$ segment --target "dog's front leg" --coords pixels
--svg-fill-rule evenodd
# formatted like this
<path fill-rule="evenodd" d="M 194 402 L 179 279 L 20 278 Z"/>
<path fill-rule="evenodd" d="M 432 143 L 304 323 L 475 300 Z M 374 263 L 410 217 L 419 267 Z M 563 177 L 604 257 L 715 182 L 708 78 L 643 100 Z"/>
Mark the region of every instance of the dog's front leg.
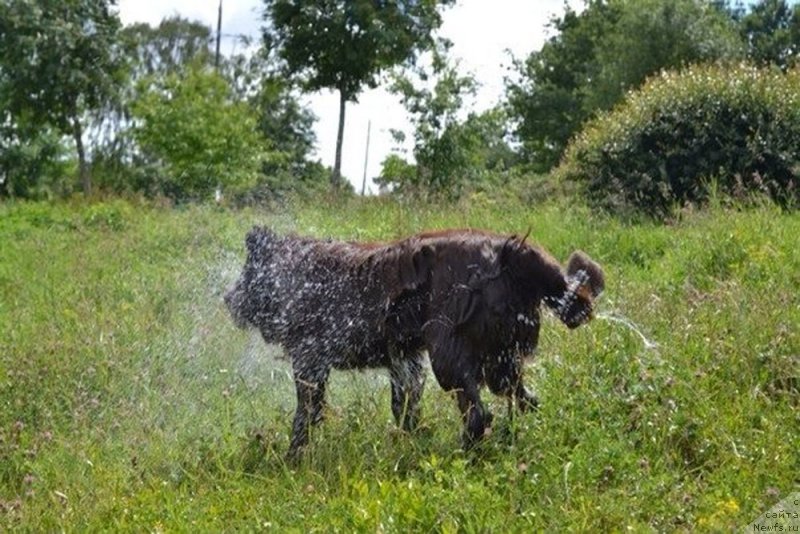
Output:
<path fill-rule="evenodd" d="M 292 460 L 296 460 L 309 439 L 309 426 L 318 424 L 322 420 L 325 397 L 325 388 L 330 369 L 324 366 L 310 367 L 304 366 L 301 358 L 293 359 L 294 374 L 297 396 L 297 405 L 292 428 L 292 432 L 288 458 Z"/>
<path fill-rule="evenodd" d="M 482 439 L 492 424 L 493 416 L 481 401 L 477 384 L 471 383 L 457 390 L 457 400 L 464 424 L 464 432 L 462 438 L 463 446 L 465 450 L 469 450 Z"/>

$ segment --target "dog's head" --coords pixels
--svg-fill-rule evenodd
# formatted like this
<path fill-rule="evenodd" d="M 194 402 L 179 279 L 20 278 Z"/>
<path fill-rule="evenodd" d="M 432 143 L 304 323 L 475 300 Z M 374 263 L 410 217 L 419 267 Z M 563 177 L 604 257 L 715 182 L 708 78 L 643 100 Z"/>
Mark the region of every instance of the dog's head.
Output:
<path fill-rule="evenodd" d="M 567 290 L 554 303 L 555 312 L 563 322 L 570 328 L 575 328 L 591 320 L 593 313 L 594 300 L 600 295 L 604 288 L 605 284 L 604 274 L 602 268 L 582 251 L 575 251 L 569 258 L 566 271 Z"/>

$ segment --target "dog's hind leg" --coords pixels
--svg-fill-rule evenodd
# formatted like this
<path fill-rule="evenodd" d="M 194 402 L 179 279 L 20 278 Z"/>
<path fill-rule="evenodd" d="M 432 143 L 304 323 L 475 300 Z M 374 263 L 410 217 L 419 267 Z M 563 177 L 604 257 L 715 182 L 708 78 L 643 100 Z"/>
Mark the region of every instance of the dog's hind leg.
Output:
<path fill-rule="evenodd" d="M 390 373 L 392 397 L 391 403 L 392 411 L 398 426 L 407 431 L 415 430 L 419 420 L 419 405 L 424 387 L 425 378 L 423 366 L 423 358 L 421 354 L 416 354 L 408 356 L 392 351 L 390 367 Z"/>
<path fill-rule="evenodd" d="M 293 360 L 295 382 L 297 394 L 297 405 L 292 430 L 290 446 L 288 456 L 294 459 L 308 442 L 310 425 L 316 425 L 322 420 L 325 401 L 325 388 L 330 370 L 329 366 L 321 365 L 311 367 L 302 365 L 303 360 L 308 359 L 301 357 Z"/>

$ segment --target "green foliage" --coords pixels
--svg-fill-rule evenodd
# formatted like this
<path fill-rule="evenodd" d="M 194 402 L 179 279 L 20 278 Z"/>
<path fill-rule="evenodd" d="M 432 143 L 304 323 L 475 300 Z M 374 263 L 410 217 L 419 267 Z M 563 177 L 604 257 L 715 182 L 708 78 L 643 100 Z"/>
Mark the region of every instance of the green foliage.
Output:
<path fill-rule="evenodd" d="M 744 66 L 729 67 L 693 67 L 678 73 L 666 73 L 651 80 L 639 91 L 629 95 L 625 102 L 611 112 L 590 123 L 568 148 L 558 172 L 563 179 L 581 183 L 590 202 L 617 212 L 639 210 L 656 215 L 666 215 L 674 205 L 702 201 L 707 198 L 709 181 L 713 180 L 719 192 L 740 197 L 751 192 L 764 192 L 783 205 L 797 203 L 800 183 L 800 71 L 785 73 Z"/>
<path fill-rule="evenodd" d="M 255 184 L 236 195 L 237 204 L 255 204 L 268 203 L 276 201 L 285 202 L 289 198 L 319 198 L 330 189 L 330 168 L 325 166 L 318 161 L 303 161 L 299 163 L 290 159 L 287 153 L 276 152 L 271 155 L 262 166 L 262 172 L 257 176 Z M 353 190 L 343 186 L 339 191 L 349 193 Z"/>
<path fill-rule="evenodd" d="M 3 203 L 0 207 L 0 487 L 0 528 L 4 531 L 341 531 L 537 532 L 561 529 L 598 532 L 727 531 L 740 527 L 798 488 L 796 476 L 800 354 L 800 213 L 787 213 L 767 204 L 747 211 L 716 208 L 688 215 L 670 228 L 650 222 L 633 226 L 572 203 L 518 204 L 491 200 L 446 205 L 403 202 L 374 198 L 297 205 L 287 210 L 231 212 L 191 206 L 175 211 L 119 201 L 97 204 Z M 243 235 L 255 222 L 286 231 L 348 239 L 391 239 L 420 230 L 459 226 L 525 232 L 563 261 L 574 248 L 584 249 L 604 265 L 609 283 L 592 324 L 571 332 L 545 312 L 539 351 L 525 374 L 542 402 L 539 412 L 508 419 L 503 400 L 484 395 L 495 414 L 495 429 L 481 449 L 467 455 L 457 447 L 461 421 L 453 400 L 430 379 L 423 398 L 423 430 L 412 435 L 395 430 L 389 406 L 389 384 L 382 372 L 333 373 L 325 422 L 315 429 L 306 459 L 297 467 L 283 463 L 295 397 L 288 363 L 254 333 L 237 331 L 226 315 L 220 296 L 243 262 Z M 646 350 L 638 333 L 603 316 L 623 316 L 659 347 Z"/>
<path fill-rule="evenodd" d="M 211 29 L 203 24 L 175 16 L 165 19 L 156 27 L 141 22 L 122 29 L 119 48 L 128 66 L 130 81 L 120 98 L 101 111 L 103 130 L 102 143 L 94 153 L 93 169 L 102 188 L 113 192 L 138 192 L 150 196 L 160 194 L 169 188 L 171 196 L 182 196 L 181 186 L 165 185 L 162 156 L 152 150 L 142 150 L 133 131 L 132 106 L 155 86 L 161 91 L 176 80 L 191 79 L 190 70 L 210 67 L 213 61 Z M 320 172 L 320 165 L 307 160 L 314 145 L 313 123 L 316 117 L 299 103 L 293 82 L 278 72 L 276 57 L 262 48 L 251 54 L 222 56 L 217 70 L 231 88 L 225 100 L 249 106 L 261 144 L 271 146 L 270 158 L 262 158 L 259 171 L 244 192 L 240 186 L 235 192 L 238 199 L 264 200 L 293 191 L 305 191 L 316 188 Z"/>
<path fill-rule="evenodd" d="M 797 64 L 800 51 L 800 3 L 790 7 L 786 0 L 761 0 L 752 6 L 752 10 L 740 18 L 739 24 L 741 33 L 748 48 L 748 57 L 753 61 L 762 65 L 773 64 L 785 70 Z"/>
<path fill-rule="evenodd" d="M 252 185 L 267 153 L 265 141 L 256 133 L 256 123 L 248 104 L 233 100 L 230 86 L 221 76 L 200 66 L 195 66 L 182 75 L 168 75 L 160 83 L 148 84 L 148 88 L 133 105 L 134 116 L 141 122 L 136 128 L 134 134 L 143 151 L 163 162 L 165 173 L 157 185 L 170 197 L 181 199 L 194 198 L 208 198 L 217 186 L 223 187 L 226 192 L 234 192 Z"/>
<path fill-rule="evenodd" d="M 398 154 L 390 153 L 384 159 L 381 165 L 381 173 L 374 181 L 382 188 L 389 188 L 393 193 L 402 195 L 407 193 L 413 195 L 422 190 L 419 183 L 418 178 L 417 167 L 409 163 Z"/>
<path fill-rule="evenodd" d="M 387 69 L 404 62 L 413 61 L 417 53 L 433 45 L 431 34 L 441 23 L 440 6 L 452 4 L 454 0 L 404 0 L 385 3 L 362 0 L 264 0 L 266 25 L 264 32 L 264 42 L 268 50 L 276 49 L 289 74 L 300 76 L 307 90 L 331 89 L 338 91 L 340 98 L 340 112 L 335 164 L 331 178 L 333 187 L 339 187 L 341 179 L 340 170 L 346 102 L 355 100 L 364 86 L 375 87 L 380 74 Z"/>
<path fill-rule="evenodd" d="M 299 101 L 291 92 L 291 87 L 284 80 L 276 77 L 262 79 L 257 91 L 250 100 L 251 105 L 257 112 L 257 128 L 264 138 L 269 139 L 276 152 L 283 153 L 290 165 L 302 166 L 314 148 L 315 136 L 313 129 L 313 124 L 316 118 L 310 110 L 302 107 Z"/>
<path fill-rule="evenodd" d="M 120 79 L 120 65 L 112 53 L 120 23 L 111 0 L 3 0 L 0 12 L 0 86 L 12 121 L 52 127 L 75 140 L 83 189 L 86 194 L 92 190 L 83 141 L 85 127 L 82 123 L 85 112 L 98 108 L 113 94 Z"/>
<path fill-rule="evenodd" d="M 589 110 L 607 110 L 621 100 L 628 89 L 638 87 L 648 76 L 661 70 L 670 70 L 689 64 L 742 57 L 742 44 L 730 19 L 713 5 L 695 0 L 640 0 L 632 1 L 628 0 L 621 6 L 618 19 L 597 44 L 595 56 L 599 69 L 584 102 L 584 107 Z"/>
<path fill-rule="evenodd" d="M 65 178 L 74 172 L 73 163 L 67 156 L 67 150 L 60 135 L 54 131 L 41 128 L 26 130 L 21 129 L 9 121 L 4 126 L 0 125 L 0 197 L 21 198 L 47 198 L 61 195 L 70 192 L 70 185 Z"/>
<path fill-rule="evenodd" d="M 211 53 L 212 39 L 211 28 L 202 23 L 175 15 L 164 19 L 155 28 L 146 23 L 134 23 L 120 30 L 120 42 L 132 72 L 131 77 L 135 82 L 150 76 L 160 76 L 179 73 L 185 69 L 187 65 L 198 64 L 210 64 L 212 60 Z"/>
<path fill-rule="evenodd" d="M 111 2 L 103 0 L 38 0 L 34 1 L 5 0 L 0 21 L 0 58 L 3 68 L 3 78 L 11 108 L 20 112 L 24 111 L 67 132 L 71 132 L 71 122 L 78 112 L 100 105 L 113 80 L 110 69 L 114 67 L 110 53 L 110 45 L 115 39 L 119 22 L 111 7 Z"/>
<path fill-rule="evenodd" d="M 518 161 L 518 156 L 509 146 L 505 138 L 507 119 L 502 109 L 496 108 L 480 113 L 470 113 L 465 120 L 459 121 L 453 116 L 443 130 L 437 134 L 431 126 L 441 118 L 430 113 L 437 105 L 426 107 L 423 100 L 422 113 L 416 117 L 415 144 L 413 154 L 417 163 L 413 166 L 396 154 L 390 154 L 383 162 L 381 174 L 376 181 L 380 185 L 389 187 L 394 194 L 416 197 L 433 196 L 456 198 L 471 191 L 506 187 L 513 174 L 512 166 Z M 438 83 L 433 93 L 438 93 L 441 89 Z"/>
<path fill-rule="evenodd" d="M 361 0 L 328 0 L 323 2 L 303 0 L 264 0 L 267 25 L 263 38 L 268 48 L 277 48 L 289 71 L 303 76 L 307 88 L 311 91 L 327 88 L 341 91 L 347 100 L 353 100 L 365 85 L 375 88 L 378 75 L 386 69 L 403 62 L 414 56 L 417 50 L 432 45 L 431 34 L 442 22 L 438 6 L 451 4 L 452 0 L 431 0 L 378 3 Z"/>
<path fill-rule="evenodd" d="M 473 76 L 459 74 L 458 66 L 450 63 L 446 54 L 449 43 L 441 41 L 433 51 L 430 72 L 421 67 L 394 76 L 391 91 L 401 96 L 402 103 L 409 112 L 414 129 L 414 143 L 413 154 L 416 161 L 416 177 L 409 183 L 384 181 L 390 178 L 395 179 L 404 177 L 403 173 L 394 175 L 383 171 L 384 179 L 383 185 L 391 185 L 400 193 L 425 193 L 458 195 L 460 174 L 467 166 L 467 156 L 471 147 L 466 145 L 469 140 L 464 136 L 458 121 L 465 95 L 474 95 L 477 86 Z M 397 164 L 396 160 L 389 160 L 389 164 Z M 398 168 L 386 171 L 398 171 L 403 170 Z M 432 85 L 430 79 L 436 80 Z"/>
<path fill-rule="evenodd" d="M 742 56 L 742 44 L 734 24 L 728 15 L 708 2 L 693 0 L 620 0 L 600 1 L 590 0 L 583 11 L 578 13 L 568 8 L 563 16 L 551 21 L 556 34 L 547 41 L 541 50 L 534 52 L 523 62 L 516 63 L 520 78 L 509 83 L 507 89 L 511 115 L 518 120 L 517 135 L 522 142 L 526 158 L 537 171 L 546 171 L 557 163 L 570 139 L 596 112 L 609 109 L 621 99 L 627 90 L 636 88 L 650 75 L 662 69 L 670 69 L 697 62 L 734 58 Z"/>
<path fill-rule="evenodd" d="M 257 119 L 257 130 L 270 144 L 275 154 L 263 164 L 258 184 L 252 193 L 254 197 L 273 198 L 291 191 L 305 192 L 325 188 L 331 173 L 319 163 L 311 160 L 316 138 L 313 128 L 316 117 L 311 110 L 302 105 L 297 95 L 295 82 L 278 71 L 277 61 L 262 48 L 239 68 L 240 74 L 228 75 L 232 81 L 237 86 L 249 103 Z M 238 80 L 252 79 L 249 90 Z M 238 58 L 233 58 L 231 64 Z"/>
<path fill-rule="evenodd" d="M 433 50 L 430 68 L 417 67 L 394 75 L 391 90 L 399 95 L 411 118 L 414 139 L 413 154 L 416 165 L 410 165 L 398 155 L 391 155 L 384 161 L 382 172 L 377 181 L 380 185 L 390 187 L 395 194 L 417 196 L 431 195 L 456 198 L 465 192 L 483 186 L 507 172 L 518 158 L 506 141 L 507 116 L 502 108 L 496 108 L 480 113 L 470 113 L 464 120 L 464 98 L 475 94 L 477 83 L 471 75 L 461 75 L 457 65 L 450 62 L 447 56 L 449 42 L 443 41 Z M 402 142 L 406 139 L 404 132 L 394 132 L 397 141 Z"/>
<path fill-rule="evenodd" d="M 141 152 L 132 133 L 133 126 L 131 104 L 138 99 L 149 81 L 156 80 L 162 82 L 168 75 L 179 75 L 192 65 L 210 65 L 211 28 L 201 23 L 182 18 L 176 15 L 163 19 L 157 27 L 144 23 L 135 23 L 121 29 L 113 53 L 125 65 L 126 79 L 119 87 L 115 98 L 109 100 L 91 115 L 93 123 L 92 171 L 93 177 L 99 188 L 105 192 L 126 193 L 136 192 L 140 194 L 151 195 L 160 193 L 157 164 Z"/>
<path fill-rule="evenodd" d="M 459 126 L 460 132 L 460 146 L 467 151 L 466 166 L 462 171 L 466 176 L 466 183 L 469 190 L 506 181 L 513 173 L 513 167 L 519 163 L 519 155 L 509 144 L 509 137 L 508 116 L 505 109 L 498 107 L 479 113 L 470 113 L 466 119 Z"/>

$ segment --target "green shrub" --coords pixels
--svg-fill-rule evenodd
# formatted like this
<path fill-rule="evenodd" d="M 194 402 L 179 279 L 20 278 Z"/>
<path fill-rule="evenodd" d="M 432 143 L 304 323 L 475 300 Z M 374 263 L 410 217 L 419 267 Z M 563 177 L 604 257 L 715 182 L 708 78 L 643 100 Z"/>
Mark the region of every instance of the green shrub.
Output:
<path fill-rule="evenodd" d="M 153 78 L 142 82 L 143 93 L 133 104 L 132 111 L 138 123 L 132 134 L 145 154 L 159 164 L 154 167 L 152 188 L 159 189 L 170 198 L 181 200 L 208 199 L 218 187 L 226 193 L 236 193 L 253 186 L 262 163 L 270 155 L 264 141 L 256 131 L 256 123 L 248 104 L 234 100 L 232 89 L 223 77 L 200 66 L 192 66 L 183 74 L 170 75 L 158 84 Z"/>
<path fill-rule="evenodd" d="M 107 202 L 94 204 L 89 206 L 84 210 L 83 221 L 86 226 L 93 227 L 104 227 L 116 231 L 123 230 L 132 216 L 132 211 L 128 203 L 122 200 L 116 200 Z"/>
<path fill-rule="evenodd" d="M 63 138 L 57 132 L 47 129 L 39 131 L 23 131 L 13 126 L 0 125 L 0 198 L 13 198 L 46 199 L 69 194 L 77 184 L 74 178 L 77 174 L 75 159 L 71 158 Z"/>
<path fill-rule="evenodd" d="M 784 207 L 797 204 L 800 181 L 800 69 L 784 74 L 740 64 L 736 66 L 693 66 L 681 72 L 668 72 L 649 80 L 641 90 L 629 94 L 621 105 L 591 122 L 570 144 L 557 174 L 560 179 L 577 182 L 592 203 L 615 212 L 641 211 L 654 215 L 664 215 L 675 205 L 705 201 L 712 183 L 719 193 L 742 197 L 753 192 L 764 192 Z"/>

